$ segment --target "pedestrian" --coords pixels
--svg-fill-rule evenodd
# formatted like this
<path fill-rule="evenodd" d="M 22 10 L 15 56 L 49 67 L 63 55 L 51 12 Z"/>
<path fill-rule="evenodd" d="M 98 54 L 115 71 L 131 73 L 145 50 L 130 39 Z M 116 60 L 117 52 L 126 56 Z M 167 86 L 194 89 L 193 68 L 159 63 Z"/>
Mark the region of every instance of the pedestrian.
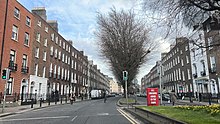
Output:
<path fill-rule="evenodd" d="M 75 97 L 74 93 L 71 93 L 70 98 L 70 102 L 72 106 L 73 102 L 74 100 L 75 102 Z"/>
<path fill-rule="evenodd" d="M 175 90 L 171 91 L 170 95 L 171 99 L 171 101 L 173 105 L 174 106 L 177 99 L 177 97 L 174 91 Z"/>
<path fill-rule="evenodd" d="M 104 96 L 104 103 L 106 103 L 107 98 L 105 90 L 103 94 Z"/>

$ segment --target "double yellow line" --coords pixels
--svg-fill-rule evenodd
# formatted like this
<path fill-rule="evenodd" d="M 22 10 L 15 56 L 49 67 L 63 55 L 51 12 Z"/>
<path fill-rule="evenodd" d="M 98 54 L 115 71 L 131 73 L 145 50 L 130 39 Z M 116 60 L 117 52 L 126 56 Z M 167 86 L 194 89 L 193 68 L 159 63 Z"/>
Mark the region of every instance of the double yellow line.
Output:
<path fill-rule="evenodd" d="M 129 115 L 124 111 L 121 109 L 117 109 L 123 116 L 133 124 L 139 124 L 139 122 L 138 122 Z"/>

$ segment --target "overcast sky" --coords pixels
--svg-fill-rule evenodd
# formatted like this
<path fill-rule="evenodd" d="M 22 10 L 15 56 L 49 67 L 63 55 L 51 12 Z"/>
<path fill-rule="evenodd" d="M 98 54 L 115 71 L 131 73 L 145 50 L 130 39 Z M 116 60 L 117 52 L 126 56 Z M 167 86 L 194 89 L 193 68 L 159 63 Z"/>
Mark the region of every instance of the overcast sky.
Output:
<path fill-rule="evenodd" d="M 59 33 L 67 40 L 73 40 L 73 46 L 79 50 L 83 50 L 85 54 L 89 57 L 89 59 L 94 61 L 94 65 L 96 63 L 101 72 L 112 77 L 113 76 L 108 67 L 101 58 L 98 53 L 99 53 L 97 45 L 94 34 L 94 32 L 96 29 L 96 18 L 97 12 L 106 13 L 110 10 L 110 8 L 114 6 L 117 10 L 124 9 L 126 10 L 132 8 L 136 11 L 140 13 L 140 4 L 134 0 L 17 0 L 30 11 L 35 7 L 45 7 L 47 12 L 47 20 L 58 20 L 58 25 Z M 154 66 L 156 61 L 160 59 L 160 52 L 165 51 L 169 49 L 169 43 L 165 41 L 159 36 L 157 31 L 153 31 L 153 34 L 151 31 L 151 40 L 161 43 L 157 50 L 151 53 L 150 61 L 143 66 L 140 70 L 140 72 L 137 77 L 139 84 L 142 77 L 148 73 L 150 69 Z"/>

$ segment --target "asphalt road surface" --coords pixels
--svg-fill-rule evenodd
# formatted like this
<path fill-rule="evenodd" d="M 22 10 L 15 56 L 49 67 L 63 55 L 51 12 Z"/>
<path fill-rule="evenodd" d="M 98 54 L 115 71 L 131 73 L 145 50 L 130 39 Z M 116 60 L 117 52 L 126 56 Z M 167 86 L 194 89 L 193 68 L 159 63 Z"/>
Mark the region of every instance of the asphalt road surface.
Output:
<path fill-rule="evenodd" d="M 104 103 L 103 99 L 99 100 L 84 101 L 76 103 L 72 105 L 68 104 L 53 106 L 36 110 L 26 112 L 9 116 L 2 118 L 0 118 L 0 124 L 130 124 L 131 122 L 125 117 L 124 116 L 123 111 L 119 108 L 117 107 L 116 103 L 119 98 L 120 97 L 110 97 L 112 98 L 108 98 L 106 103 Z"/>

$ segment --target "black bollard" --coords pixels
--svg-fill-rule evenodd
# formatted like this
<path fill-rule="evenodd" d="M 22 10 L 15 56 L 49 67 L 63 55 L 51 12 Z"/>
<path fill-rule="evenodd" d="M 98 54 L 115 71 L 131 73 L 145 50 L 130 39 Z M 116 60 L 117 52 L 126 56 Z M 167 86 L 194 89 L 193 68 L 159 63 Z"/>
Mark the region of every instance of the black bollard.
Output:
<path fill-rule="evenodd" d="M 40 98 L 40 107 L 42 107 L 42 98 Z"/>
<path fill-rule="evenodd" d="M 33 97 L 31 100 L 31 108 L 33 108 Z"/>
<path fill-rule="evenodd" d="M 60 101 L 62 105 L 62 95 L 61 97 L 61 101 Z"/>
<path fill-rule="evenodd" d="M 50 104 L 50 98 L 49 96 L 48 103 L 48 107 Z"/>
<path fill-rule="evenodd" d="M 65 101 L 67 104 L 67 95 L 64 97 L 66 97 Z"/>

